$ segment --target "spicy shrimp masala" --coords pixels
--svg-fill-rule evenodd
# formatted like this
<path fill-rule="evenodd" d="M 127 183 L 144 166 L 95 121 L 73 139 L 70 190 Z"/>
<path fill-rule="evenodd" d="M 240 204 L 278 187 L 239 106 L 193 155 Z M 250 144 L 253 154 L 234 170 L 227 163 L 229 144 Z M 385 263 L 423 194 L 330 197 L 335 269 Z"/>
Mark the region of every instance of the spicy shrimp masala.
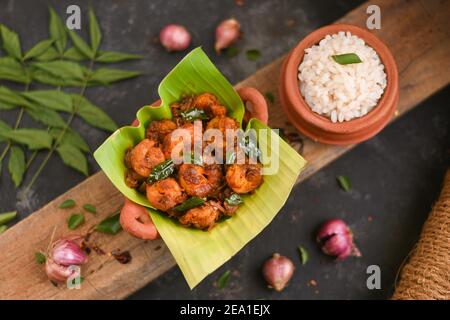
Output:
<path fill-rule="evenodd" d="M 208 231 L 223 217 L 232 216 L 243 202 L 241 195 L 251 193 L 263 183 L 262 166 L 258 160 L 250 162 L 250 156 L 240 148 L 240 144 L 237 138 L 228 139 L 227 134 L 239 130 L 240 124 L 227 114 L 227 110 L 214 95 L 206 92 L 197 96 L 188 96 L 171 105 L 172 119 L 151 121 L 146 129 L 145 139 L 126 151 L 124 162 L 127 168 L 125 179 L 127 186 L 134 188 L 145 195 L 152 206 L 179 221 L 183 225 Z M 243 161 L 236 161 L 237 156 L 232 157 L 232 161 L 217 161 L 218 156 L 206 156 L 202 152 L 212 146 L 221 153 L 219 159 L 224 159 L 227 150 L 234 150 L 241 153 Z M 214 129 L 222 135 L 208 135 L 208 129 Z M 194 155 L 200 150 L 202 155 L 197 160 Z M 182 134 L 174 134 L 181 129 Z M 185 146 L 188 139 L 188 147 Z"/>

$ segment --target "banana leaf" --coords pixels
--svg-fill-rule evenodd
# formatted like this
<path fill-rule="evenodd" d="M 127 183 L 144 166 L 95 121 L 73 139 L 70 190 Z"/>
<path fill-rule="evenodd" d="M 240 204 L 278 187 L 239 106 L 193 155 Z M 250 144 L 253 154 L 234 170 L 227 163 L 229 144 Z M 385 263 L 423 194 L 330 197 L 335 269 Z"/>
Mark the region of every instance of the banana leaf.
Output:
<path fill-rule="evenodd" d="M 260 149 L 268 151 L 271 160 L 275 156 L 279 162 L 277 174 L 264 176 L 264 182 L 253 194 L 244 196 L 244 203 L 232 218 L 219 222 L 211 231 L 203 231 L 185 227 L 162 213 L 152 208 L 146 197 L 135 190 L 126 186 L 124 179 L 125 173 L 124 156 L 127 149 L 135 145 L 145 137 L 145 128 L 152 120 L 171 119 L 170 104 L 177 101 L 184 95 L 189 94 L 212 93 L 218 97 L 222 104 L 228 108 L 228 114 L 241 124 L 245 109 L 242 101 L 232 86 L 213 64 L 201 48 L 192 51 L 165 77 L 157 90 L 162 101 L 161 106 L 144 106 L 137 113 L 138 127 L 129 126 L 118 129 L 95 151 L 94 156 L 104 172 L 116 187 L 129 199 L 146 207 L 162 238 L 174 257 L 191 289 L 234 255 L 269 224 L 284 204 L 298 176 L 306 161 L 272 130 L 260 131 L 265 138 L 258 141 Z M 270 129 L 255 119 L 251 119 L 246 129 L 251 128 L 258 132 L 262 129 Z M 274 141 L 280 147 L 271 149 Z M 264 163 L 266 168 L 271 163 Z"/>

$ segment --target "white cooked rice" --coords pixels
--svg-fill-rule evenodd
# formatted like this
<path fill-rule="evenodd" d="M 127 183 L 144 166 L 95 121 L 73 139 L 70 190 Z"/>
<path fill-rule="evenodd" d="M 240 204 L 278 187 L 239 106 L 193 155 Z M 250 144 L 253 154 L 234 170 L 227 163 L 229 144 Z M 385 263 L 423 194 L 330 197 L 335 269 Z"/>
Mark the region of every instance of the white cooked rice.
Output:
<path fill-rule="evenodd" d="M 316 45 L 306 49 L 303 60 L 299 67 L 300 92 L 313 112 L 329 117 L 333 123 L 346 121 L 363 116 L 375 107 L 383 93 L 387 83 L 384 67 L 378 55 L 373 48 L 365 44 L 364 40 L 348 32 L 339 32 L 338 34 L 328 35 Z M 346 53 L 356 53 L 361 59 L 362 63 L 343 65 L 339 64 L 333 60 L 332 56 Z"/>

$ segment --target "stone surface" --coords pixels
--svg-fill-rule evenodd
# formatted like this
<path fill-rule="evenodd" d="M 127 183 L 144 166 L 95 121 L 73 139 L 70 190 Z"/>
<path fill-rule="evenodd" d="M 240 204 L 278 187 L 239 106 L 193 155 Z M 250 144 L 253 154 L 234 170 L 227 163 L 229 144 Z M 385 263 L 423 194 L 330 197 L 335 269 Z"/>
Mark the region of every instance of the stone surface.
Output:
<path fill-rule="evenodd" d="M 146 299 L 247 298 L 292 299 L 339 298 L 343 299 L 356 298 L 361 299 L 388 298 L 392 292 L 398 267 L 417 239 L 423 222 L 439 192 L 441 180 L 450 158 L 450 110 L 447 102 L 450 91 L 447 87 L 371 140 L 361 145 L 299 186 L 295 188 L 287 204 L 270 226 L 235 257 L 203 282 L 194 291 L 189 290 L 179 270 L 175 268 L 131 297 Z M 244 6 L 238 6 L 232 1 L 153 1 L 133 0 L 125 2 L 119 0 L 95 1 L 94 6 L 103 31 L 103 49 L 119 50 L 144 54 L 145 60 L 123 63 L 119 66 L 142 71 L 146 74 L 138 79 L 119 83 L 108 88 L 88 89 L 87 96 L 112 116 L 120 126 L 130 123 L 139 107 L 157 99 L 157 85 L 165 75 L 185 53 L 169 54 L 154 41 L 161 27 L 169 23 L 182 23 L 191 31 L 193 38 L 192 48 L 201 45 L 232 83 L 238 82 L 285 52 L 307 33 L 324 24 L 330 23 L 357 5 L 362 1 L 244 1 Z M 0 211 L 18 209 L 21 219 L 76 184 L 83 180 L 83 176 L 64 166 L 56 155 L 51 160 L 25 199 L 19 200 L 7 173 L 3 170 L 0 180 Z M 5 0 L 0 3 L 0 21 L 18 32 L 25 50 L 48 36 L 48 16 L 47 7 L 50 3 L 61 16 L 69 4 L 79 4 L 82 10 L 82 34 L 86 35 L 88 1 Z M 314 234 L 321 222 L 332 217 L 342 217 L 352 228 L 364 257 L 337 263 L 322 255 L 314 243 Z M 261 263 L 275 251 L 291 257 L 298 267 L 288 288 L 281 293 L 273 293 L 266 288 L 260 273 Z M 224 56 L 216 56 L 213 51 L 214 29 L 217 23 L 232 15 L 242 22 L 244 36 L 238 45 L 242 53 L 231 59 Z M 87 140 L 93 151 L 107 137 L 107 133 L 90 127 L 77 119 L 73 125 Z M 380 265 L 382 273 L 382 289 L 370 291 L 366 286 L 366 267 L 372 264 Z M 339 189 L 335 181 L 337 175 L 349 175 L 354 190 L 348 194 Z M 225 270 L 232 270 L 231 281 L 225 289 L 219 290 L 214 283 Z M 310 260 L 304 268 L 298 262 L 297 245 L 302 245 L 310 252 Z M 259 49 L 263 56 L 256 62 L 247 61 L 244 52 L 249 49 Z M 12 124 L 16 116 L 15 112 L 2 112 L 0 118 Z M 99 169 L 91 156 L 89 161 L 91 173 Z M 40 154 L 32 166 L 35 170 L 45 154 Z M 308 285 L 311 279 L 317 281 L 317 286 Z M 26 118 L 22 126 L 27 127 L 30 120 Z"/>

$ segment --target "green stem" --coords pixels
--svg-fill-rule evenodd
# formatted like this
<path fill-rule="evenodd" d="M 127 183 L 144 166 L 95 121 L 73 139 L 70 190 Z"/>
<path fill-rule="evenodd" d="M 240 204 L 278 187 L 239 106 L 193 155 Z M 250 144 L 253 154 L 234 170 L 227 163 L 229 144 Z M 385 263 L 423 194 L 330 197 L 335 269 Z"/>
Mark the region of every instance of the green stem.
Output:
<path fill-rule="evenodd" d="M 15 122 L 14 129 L 15 130 L 19 128 L 21 120 L 22 120 L 24 113 L 24 107 L 20 107 L 20 110 Z M 0 165 L 8 152 L 12 145 L 11 139 L 10 141 L 9 139 L 7 144 L 0 155 Z M 24 90 L 27 91 L 29 90 L 30 83 L 29 81 L 26 85 Z"/>
<path fill-rule="evenodd" d="M 80 98 L 78 102 L 74 104 L 74 107 L 62 131 L 56 139 L 54 143 L 37 169 L 24 191 L 23 195 L 26 195 L 31 187 L 34 183 L 44 168 L 62 140 L 64 136 L 71 124 L 74 118 L 77 113 L 79 106 L 81 102 L 81 98 L 84 94 L 86 90 L 89 79 L 89 77 L 86 77 L 80 92 Z M 92 69 L 95 61 L 91 59 L 88 70 L 89 74 Z"/>

